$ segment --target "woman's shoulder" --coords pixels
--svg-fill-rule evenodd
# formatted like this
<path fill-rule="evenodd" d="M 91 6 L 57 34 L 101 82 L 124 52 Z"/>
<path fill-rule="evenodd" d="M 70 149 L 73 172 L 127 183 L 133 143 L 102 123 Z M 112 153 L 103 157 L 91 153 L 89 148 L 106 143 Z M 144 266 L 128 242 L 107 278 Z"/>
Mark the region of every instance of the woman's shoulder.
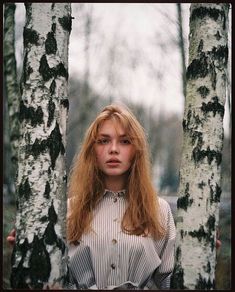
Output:
<path fill-rule="evenodd" d="M 163 208 L 167 210 L 171 209 L 170 208 L 170 206 L 168 202 L 166 202 L 168 201 L 159 196 L 158 199 L 159 204 L 161 209 Z"/>

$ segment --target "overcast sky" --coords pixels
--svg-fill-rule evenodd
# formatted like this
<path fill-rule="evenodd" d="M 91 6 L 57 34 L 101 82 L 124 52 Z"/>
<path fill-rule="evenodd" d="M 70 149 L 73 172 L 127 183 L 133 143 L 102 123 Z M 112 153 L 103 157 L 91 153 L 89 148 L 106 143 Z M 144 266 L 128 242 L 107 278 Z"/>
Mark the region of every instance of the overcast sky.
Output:
<path fill-rule="evenodd" d="M 157 114 L 163 111 L 167 114 L 174 113 L 183 114 L 183 100 L 181 78 L 181 65 L 180 52 L 176 47 L 177 33 L 177 15 L 176 4 L 171 3 L 85 3 L 83 12 L 92 14 L 92 22 L 90 39 L 89 60 L 90 81 L 93 88 L 103 96 L 113 95 L 116 100 L 128 100 L 149 106 Z M 84 26 L 81 9 L 78 3 L 72 3 L 72 14 L 73 18 L 72 31 L 70 36 L 69 57 L 69 71 L 70 77 L 83 78 L 85 73 L 86 64 Z M 190 3 L 182 4 L 184 34 L 187 54 L 188 47 L 189 13 Z M 22 33 L 24 22 L 24 3 L 17 3 L 16 16 L 16 28 L 18 33 Z M 16 47 L 18 64 L 21 60 L 22 46 L 22 39 L 18 39 Z M 228 115 L 226 106 L 224 122 L 226 133 L 228 129 Z M 110 53 L 113 57 L 113 62 L 110 62 Z"/>

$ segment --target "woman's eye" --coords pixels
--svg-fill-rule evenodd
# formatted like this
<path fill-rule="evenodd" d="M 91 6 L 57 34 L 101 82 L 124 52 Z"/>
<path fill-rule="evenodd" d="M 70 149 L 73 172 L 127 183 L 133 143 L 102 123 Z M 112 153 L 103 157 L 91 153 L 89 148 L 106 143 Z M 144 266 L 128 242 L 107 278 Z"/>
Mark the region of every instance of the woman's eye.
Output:
<path fill-rule="evenodd" d="M 102 144 L 103 145 L 108 143 L 110 141 L 107 139 L 98 139 L 97 142 L 98 144 Z"/>
<path fill-rule="evenodd" d="M 121 144 L 131 144 L 129 140 L 127 139 L 123 139 L 122 141 L 121 139 Z"/>

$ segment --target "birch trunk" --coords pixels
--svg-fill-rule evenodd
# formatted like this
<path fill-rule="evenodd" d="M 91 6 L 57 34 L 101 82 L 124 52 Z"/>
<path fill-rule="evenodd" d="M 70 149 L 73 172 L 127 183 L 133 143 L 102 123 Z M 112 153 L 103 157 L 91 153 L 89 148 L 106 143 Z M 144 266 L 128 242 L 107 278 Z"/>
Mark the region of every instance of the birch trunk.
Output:
<path fill-rule="evenodd" d="M 186 102 L 183 123 L 184 136 L 180 175 L 179 197 L 177 203 L 178 212 L 177 217 L 177 225 L 176 264 L 172 284 L 173 288 L 182 289 L 211 289 L 215 288 L 216 244 L 216 229 L 219 218 L 219 207 L 221 191 L 221 167 L 223 140 L 223 121 L 227 78 L 226 73 L 228 59 L 227 26 L 229 4 L 191 4 L 190 12 L 189 61 L 186 75 L 187 79 Z"/>
<path fill-rule="evenodd" d="M 3 53 L 4 59 L 4 83 L 6 98 L 8 103 L 9 129 L 11 149 L 11 164 L 13 173 L 14 181 L 17 170 L 18 160 L 19 127 L 19 110 L 20 98 L 18 85 L 17 78 L 17 74 L 15 52 L 15 28 L 14 30 L 15 23 L 14 19 L 16 7 L 14 3 L 5 3 L 4 8 L 4 49 Z M 8 113 L 4 113 L 5 115 Z"/>
<path fill-rule="evenodd" d="M 16 225 L 17 237 L 12 256 L 12 265 L 11 284 L 12 288 L 30 289 L 42 289 L 46 285 L 61 284 L 66 273 L 67 251 L 65 243 L 66 191 L 65 151 L 66 139 L 66 128 L 68 108 L 68 45 L 71 28 L 71 3 L 36 3 L 26 4 L 26 23 L 24 29 L 24 58 L 21 85 L 21 96 L 19 120 L 21 124 L 22 136 L 19 147 L 19 160 L 17 186 L 17 208 Z"/>

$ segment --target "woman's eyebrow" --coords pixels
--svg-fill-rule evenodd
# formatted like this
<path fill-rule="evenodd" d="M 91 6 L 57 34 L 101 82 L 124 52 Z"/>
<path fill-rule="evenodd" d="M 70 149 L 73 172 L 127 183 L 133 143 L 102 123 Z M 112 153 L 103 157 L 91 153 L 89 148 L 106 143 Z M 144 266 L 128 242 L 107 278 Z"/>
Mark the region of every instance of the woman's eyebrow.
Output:
<path fill-rule="evenodd" d="M 107 137 L 111 137 L 111 135 L 104 133 L 99 133 L 98 136 Z M 128 137 L 127 136 L 127 134 L 122 134 L 117 136 L 120 138 Z"/>

